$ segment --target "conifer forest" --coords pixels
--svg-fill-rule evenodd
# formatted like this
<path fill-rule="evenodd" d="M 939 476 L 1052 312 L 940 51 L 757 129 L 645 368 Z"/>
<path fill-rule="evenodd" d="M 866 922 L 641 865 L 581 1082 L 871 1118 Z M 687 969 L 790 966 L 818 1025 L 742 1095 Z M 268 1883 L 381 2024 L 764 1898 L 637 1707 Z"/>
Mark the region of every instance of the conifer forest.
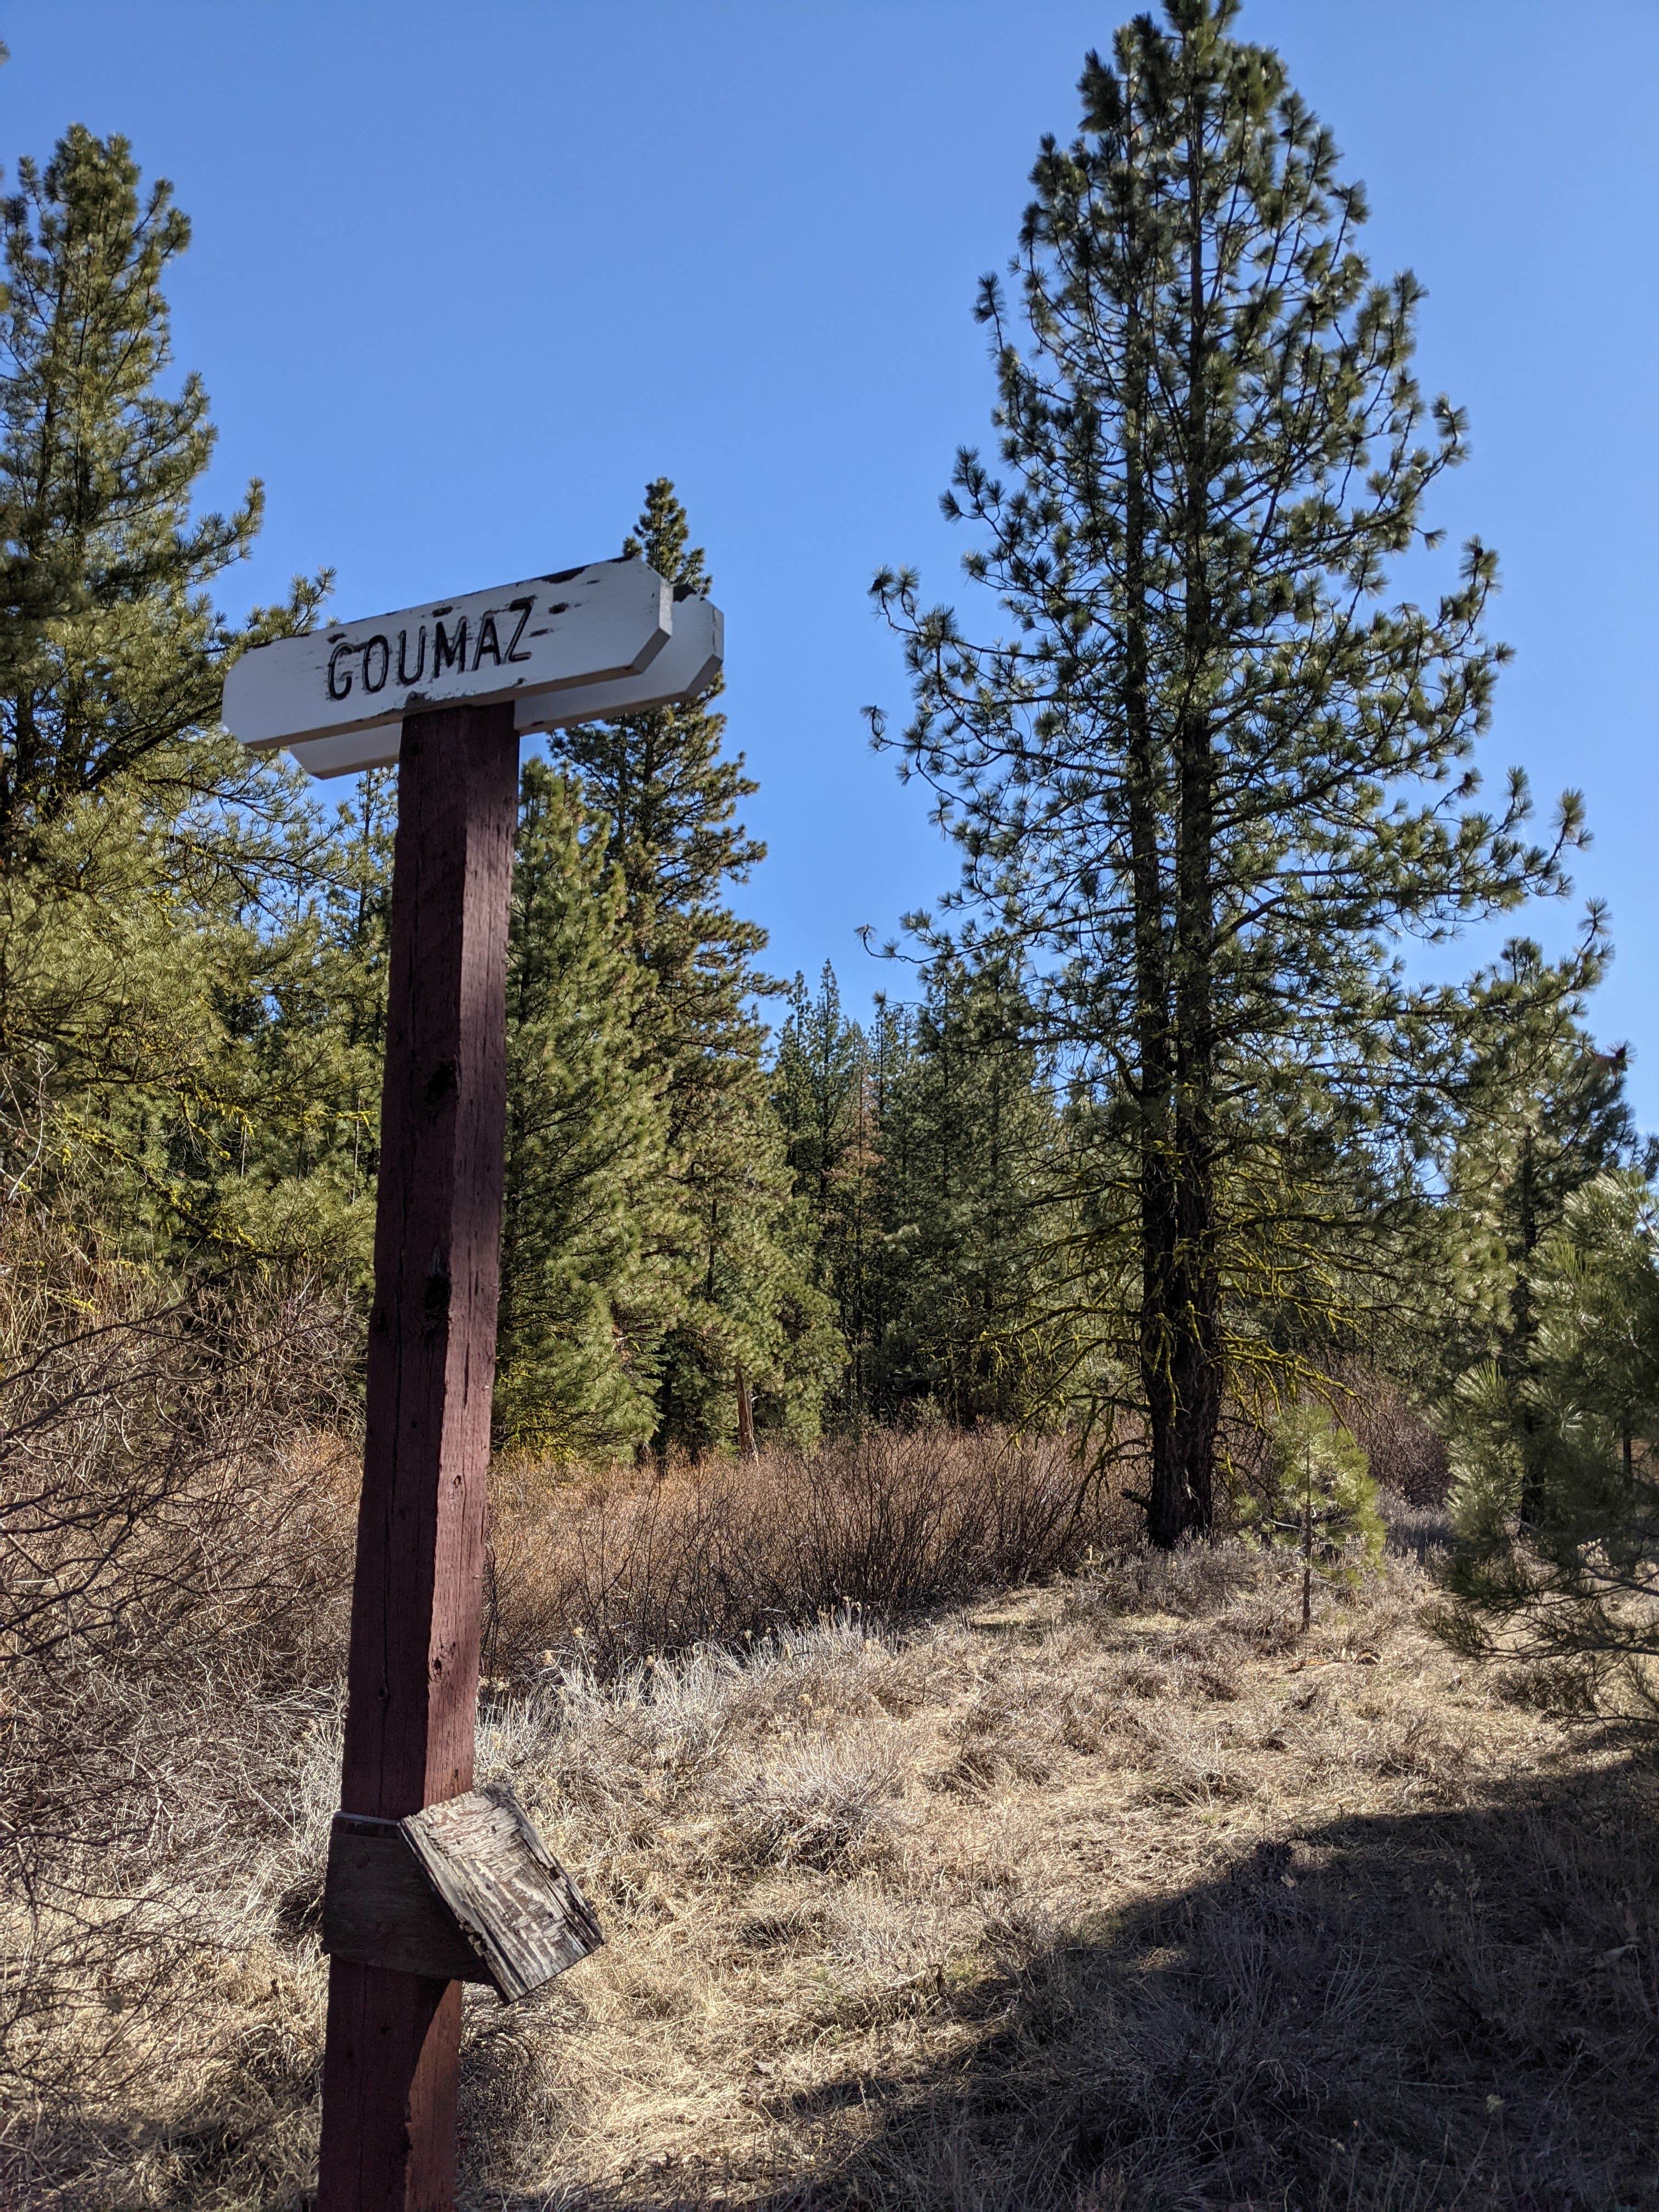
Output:
<path fill-rule="evenodd" d="M 472 2212 L 1546 2212 L 1659 2207 L 1659 1160 L 1597 1006 L 1613 946 L 1578 792 L 1534 793 L 1505 754 L 1497 553 L 1443 539 L 1446 486 L 1480 426 L 1419 378 L 1422 289 L 1368 249 L 1366 193 L 1239 0 L 1167 0 L 1099 38 L 1007 209 L 963 344 L 986 364 L 945 497 L 959 580 L 892 561 L 869 585 L 891 682 L 846 744 L 886 757 L 893 801 L 933 810 L 945 883 L 804 974 L 776 974 L 751 899 L 776 859 L 749 830 L 757 787 L 719 679 L 699 696 L 524 742 L 507 953 L 505 1172 L 477 1741 L 480 1784 L 508 1783 L 593 1910 L 605 1946 L 518 2004 L 470 1990 L 462 2012 L 457 2202 Z M 341 2212 L 315 2193 L 326 1990 L 325 1875 L 339 1781 L 380 1158 L 398 769 L 321 781 L 225 727 L 224 678 L 242 655 L 343 615 L 327 562 L 249 610 L 235 577 L 264 520 L 263 484 L 210 501 L 216 423 L 169 313 L 191 225 L 143 146 L 74 124 L 49 148 L 4 147 L 0 449 L 0 2203 L 20 2212 Z M 599 554 L 644 560 L 684 600 L 714 592 L 723 556 L 665 451 Z"/>

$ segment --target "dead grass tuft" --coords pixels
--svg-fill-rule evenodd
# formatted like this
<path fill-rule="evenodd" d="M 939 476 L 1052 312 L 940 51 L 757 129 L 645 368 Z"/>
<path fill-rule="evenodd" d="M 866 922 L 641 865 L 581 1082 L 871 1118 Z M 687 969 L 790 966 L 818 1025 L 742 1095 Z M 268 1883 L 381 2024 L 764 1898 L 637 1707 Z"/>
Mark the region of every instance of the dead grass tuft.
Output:
<path fill-rule="evenodd" d="M 811 1737 L 781 1751 L 762 1768 L 740 1773 L 729 1782 L 721 1796 L 741 1857 L 751 1864 L 798 1866 L 824 1870 L 877 1863 L 891 1852 L 899 1826 L 895 1811 L 903 1770 L 902 1748 L 893 1732 L 863 1726 L 836 1735 Z"/>

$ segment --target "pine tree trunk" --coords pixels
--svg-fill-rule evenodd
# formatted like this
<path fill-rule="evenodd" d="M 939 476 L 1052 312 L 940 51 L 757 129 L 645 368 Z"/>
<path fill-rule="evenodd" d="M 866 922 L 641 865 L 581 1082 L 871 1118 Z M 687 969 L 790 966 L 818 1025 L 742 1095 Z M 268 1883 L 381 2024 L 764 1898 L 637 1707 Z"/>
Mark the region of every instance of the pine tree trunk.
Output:
<path fill-rule="evenodd" d="M 1142 1272 L 1139 1353 L 1151 1459 L 1147 1534 L 1165 1548 L 1210 1526 L 1214 1442 L 1220 1412 L 1213 1270 L 1213 1194 L 1207 1149 L 1207 1089 L 1196 1118 L 1188 1102 L 1194 1075 L 1206 1084 L 1212 1064 L 1206 974 L 1195 996 L 1190 980 L 1190 945 L 1183 945 L 1182 915 L 1192 908 L 1190 857 L 1178 843 L 1175 874 L 1175 953 L 1188 966 L 1171 976 L 1170 900 L 1158 838 L 1172 799 L 1154 732 L 1149 676 L 1151 616 L 1145 551 L 1148 520 L 1139 429 L 1145 394 L 1144 327 L 1132 301 L 1129 349 L 1142 404 L 1126 413 L 1125 617 L 1126 791 L 1128 803 L 1136 986 L 1139 1204 Z M 1209 852 L 1203 843 L 1200 878 L 1207 890 Z M 1200 1033 L 1187 1035 L 1196 1015 Z"/>
<path fill-rule="evenodd" d="M 1208 565 L 1210 452 L 1209 351 L 1201 202 L 1201 158 L 1205 125 L 1201 94 L 1195 93 L 1187 132 L 1189 240 L 1185 541 L 1182 568 L 1184 669 L 1175 732 L 1176 810 L 1174 884 L 1174 1108 L 1170 1181 L 1159 1243 L 1158 1346 L 1164 1389 L 1154 1425 L 1149 1534 L 1162 1547 L 1209 1530 L 1212 1520 L 1215 1445 L 1221 1413 L 1223 1367 L 1217 1258 L 1215 1073 L 1214 754 L 1206 691 L 1213 647 Z"/>
<path fill-rule="evenodd" d="M 751 1394 L 744 1366 L 740 1361 L 735 1366 L 735 1382 L 737 1408 L 738 1443 L 740 1456 L 752 1460 L 758 1456 L 755 1434 Z"/>
<path fill-rule="evenodd" d="M 1206 1179 L 1192 1172 L 1192 1163 L 1149 1158 L 1142 1150 L 1143 1293 L 1140 1333 L 1140 1372 L 1147 1411 L 1151 1464 L 1147 1532 L 1153 1544 L 1168 1548 L 1212 1527 L 1215 1446 L 1219 1425 L 1222 1373 L 1213 1268 L 1206 1257 L 1212 1245 L 1212 1200 Z"/>
<path fill-rule="evenodd" d="M 1532 1279 L 1534 1254 L 1540 1235 L 1535 1198 L 1533 1132 L 1528 1128 L 1523 1138 L 1520 1172 L 1521 1258 L 1511 1296 L 1510 1343 L 1507 1364 L 1514 1380 L 1524 1382 L 1532 1377 L 1536 1328 Z M 1521 1432 L 1522 1483 L 1517 1515 L 1523 1529 L 1537 1525 L 1543 1503 L 1537 1414 L 1523 1396 Z"/>

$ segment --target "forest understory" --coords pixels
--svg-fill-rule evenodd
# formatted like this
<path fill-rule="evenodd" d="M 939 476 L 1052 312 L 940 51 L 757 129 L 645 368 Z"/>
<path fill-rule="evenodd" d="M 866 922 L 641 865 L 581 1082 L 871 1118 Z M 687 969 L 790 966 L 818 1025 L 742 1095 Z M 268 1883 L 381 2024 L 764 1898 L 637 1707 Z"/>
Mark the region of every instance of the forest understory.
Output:
<path fill-rule="evenodd" d="M 1547 1670 L 1469 1667 L 1425 1631 L 1438 1510 L 1392 1498 L 1389 1554 L 1355 1589 L 1322 1589 L 1303 1638 L 1297 1561 L 1237 1539 L 1161 1556 L 1132 1539 L 1129 1509 L 1102 1492 L 1067 1522 L 1063 1449 L 936 1432 L 650 1480 L 548 1486 L 523 1467 L 500 1484 L 480 1778 L 507 1777 L 598 1909 L 608 1944 L 540 1996 L 510 2008 L 469 1992 L 463 2075 L 461 2203 L 471 2212 L 740 2205 L 805 2208 L 1595 2208 L 1659 2203 L 1659 1775 L 1633 1741 L 1557 1710 Z M 8 1717 L 8 1782 L 48 1856 L 8 1907 L 3 1994 L 9 2029 L 0 2193 L 19 2212 L 298 2211 L 313 2179 L 325 1966 L 316 1936 L 325 1838 L 338 1784 L 341 1628 L 353 1474 L 349 1451 L 315 1443 L 283 1470 L 259 1595 L 192 1603 L 190 1655 L 56 1667 Z M 830 1591 L 904 1558 L 916 1604 L 866 1608 Z M 775 1624 L 714 1615 L 741 1569 Z M 987 1595 L 1024 1558 L 1048 1571 Z M 822 1604 L 784 1622 L 818 1576 Z"/>

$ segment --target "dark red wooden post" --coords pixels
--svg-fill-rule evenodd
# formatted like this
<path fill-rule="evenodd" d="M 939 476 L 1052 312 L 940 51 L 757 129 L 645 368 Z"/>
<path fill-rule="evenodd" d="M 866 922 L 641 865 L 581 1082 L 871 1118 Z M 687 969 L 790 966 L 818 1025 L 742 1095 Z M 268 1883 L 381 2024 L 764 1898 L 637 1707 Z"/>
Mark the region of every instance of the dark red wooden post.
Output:
<path fill-rule="evenodd" d="M 512 703 L 422 713 L 402 725 L 374 1302 L 368 1348 L 366 1449 L 354 1586 L 342 1802 L 344 1811 L 394 1820 L 469 1790 L 472 1782 L 490 1408 L 494 1371 L 503 1170 L 506 946 L 517 798 L 518 744 Z M 461 1986 L 335 1959 L 331 1966 L 318 2212 L 448 2212 L 453 2203 Z"/>

